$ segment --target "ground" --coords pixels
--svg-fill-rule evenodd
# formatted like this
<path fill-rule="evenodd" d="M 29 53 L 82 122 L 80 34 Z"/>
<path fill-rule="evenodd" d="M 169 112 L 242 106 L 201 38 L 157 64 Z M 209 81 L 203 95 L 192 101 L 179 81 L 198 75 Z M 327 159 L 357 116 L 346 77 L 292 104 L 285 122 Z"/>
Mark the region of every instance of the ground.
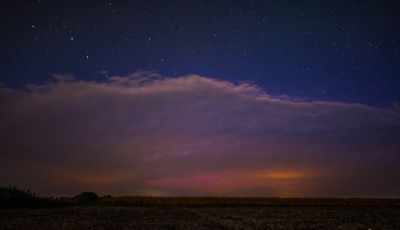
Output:
<path fill-rule="evenodd" d="M 396 207 L 192 207 L 115 207 L 93 206 L 44 209 L 22 209 L 0 210 L 0 229 L 274 229 L 278 230 L 289 229 L 295 230 L 305 229 L 309 230 L 316 229 L 332 230 L 343 229 L 349 230 L 364 229 L 375 229 L 396 230 L 400 229 L 400 209 Z"/>

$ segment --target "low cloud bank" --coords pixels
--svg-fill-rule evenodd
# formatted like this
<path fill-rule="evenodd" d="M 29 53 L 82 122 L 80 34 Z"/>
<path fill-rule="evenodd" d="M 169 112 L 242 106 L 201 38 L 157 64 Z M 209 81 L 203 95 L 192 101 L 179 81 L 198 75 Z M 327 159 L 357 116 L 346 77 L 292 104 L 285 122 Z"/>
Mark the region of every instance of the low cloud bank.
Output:
<path fill-rule="evenodd" d="M 39 85 L 28 85 L 26 90 L 12 89 L 0 84 L 0 169 L 1 185 L 15 184 L 45 194 L 69 195 L 88 190 L 114 194 L 181 195 L 290 196 L 399 196 L 400 188 L 400 114 L 397 108 L 380 109 L 362 105 L 323 101 L 309 102 L 293 101 L 288 97 L 274 97 L 255 85 L 239 84 L 193 75 L 176 78 L 165 78 L 153 72 L 141 72 L 126 76 L 110 76 L 108 82 L 97 82 L 77 80 L 71 75 L 54 75 L 55 81 Z"/>

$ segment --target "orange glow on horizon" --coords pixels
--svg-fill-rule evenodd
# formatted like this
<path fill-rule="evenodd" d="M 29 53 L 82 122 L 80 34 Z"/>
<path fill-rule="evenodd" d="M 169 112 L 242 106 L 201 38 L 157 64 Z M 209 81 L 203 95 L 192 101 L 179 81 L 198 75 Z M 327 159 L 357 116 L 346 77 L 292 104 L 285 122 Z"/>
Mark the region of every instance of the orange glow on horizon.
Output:
<path fill-rule="evenodd" d="M 282 172 L 269 172 L 265 173 L 257 174 L 257 177 L 265 178 L 280 179 L 285 179 L 298 178 L 302 178 L 310 176 L 306 173 L 302 172 L 296 172 L 284 171 Z"/>

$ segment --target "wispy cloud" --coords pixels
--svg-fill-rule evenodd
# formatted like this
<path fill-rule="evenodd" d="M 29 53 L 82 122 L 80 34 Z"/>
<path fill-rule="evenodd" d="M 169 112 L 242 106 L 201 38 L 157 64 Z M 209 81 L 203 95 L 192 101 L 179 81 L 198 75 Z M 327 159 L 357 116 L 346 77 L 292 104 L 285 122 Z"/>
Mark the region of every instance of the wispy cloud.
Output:
<path fill-rule="evenodd" d="M 126 76 L 110 76 L 108 82 L 80 81 L 69 75 L 54 75 L 55 81 L 39 85 L 28 85 L 26 90 L 11 89 L 3 85 L 0 89 L 0 169 L 1 183 L 5 185 L 16 184 L 44 193 L 75 193 L 92 188 L 99 192 L 117 194 L 213 195 L 342 196 L 396 196 L 400 191 L 400 111 L 395 108 L 380 109 L 358 104 L 322 101 L 309 102 L 270 95 L 255 85 L 234 83 L 193 75 L 176 78 L 165 78 L 153 72 L 139 72 Z"/>

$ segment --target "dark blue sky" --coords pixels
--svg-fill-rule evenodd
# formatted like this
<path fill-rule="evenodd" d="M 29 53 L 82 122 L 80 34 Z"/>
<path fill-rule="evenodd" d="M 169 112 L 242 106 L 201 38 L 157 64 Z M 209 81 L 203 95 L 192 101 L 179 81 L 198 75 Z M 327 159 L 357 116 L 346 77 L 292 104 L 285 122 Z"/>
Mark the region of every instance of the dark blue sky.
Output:
<path fill-rule="evenodd" d="M 24 1 L 2 0 L 0 4 L 0 135 L 0 186 L 15 185 L 41 194 L 58 195 L 73 195 L 83 191 L 95 191 L 99 194 L 173 196 L 233 196 L 400 197 L 400 1 L 345 0 L 326 1 L 308 0 L 284 1 L 151 1 L 50 1 L 46 0 Z"/>
<path fill-rule="evenodd" d="M 400 11 L 399 1 L 199 1 L 48 1 L 44 0 L 30 1 L 13 1 L 7 0 L 0 3 L 1 20 L 0 65 L 2 72 L 0 81 L 11 87 L 20 87 L 28 83 L 41 83 L 52 79 L 51 74 L 71 73 L 79 79 L 101 81 L 107 80 L 104 74 L 98 74 L 102 70 L 108 70 L 107 76 L 118 75 L 122 76 L 141 70 L 155 71 L 162 75 L 171 77 L 192 74 L 235 82 L 247 81 L 257 85 L 273 96 L 285 94 L 293 98 L 299 97 L 305 100 L 324 100 L 366 104 L 378 107 L 389 107 L 400 100 L 400 21 L 398 15 Z"/>

